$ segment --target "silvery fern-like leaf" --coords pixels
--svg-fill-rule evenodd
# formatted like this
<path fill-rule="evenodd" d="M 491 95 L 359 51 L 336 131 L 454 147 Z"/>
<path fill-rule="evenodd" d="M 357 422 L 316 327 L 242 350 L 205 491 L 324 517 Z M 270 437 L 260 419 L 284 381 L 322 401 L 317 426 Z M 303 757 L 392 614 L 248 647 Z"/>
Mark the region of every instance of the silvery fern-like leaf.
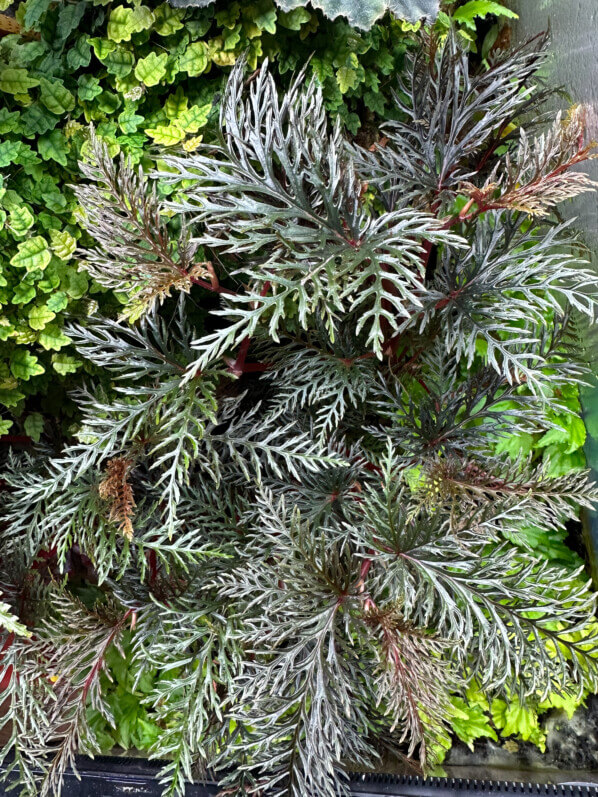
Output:
<path fill-rule="evenodd" d="M 351 25 L 367 30 L 372 27 L 375 21 L 389 11 L 399 17 L 413 23 L 422 20 L 433 21 L 437 16 L 439 9 L 439 0 L 363 0 L 341 0 L 337 2 L 330 0 L 311 0 L 311 5 L 320 10 L 328 17 L 334 19 L 339 16 L 345 16 Z M 170 0 L 175 7 L 204 7 L 210 4 L 210 0 Z M 277 4 L 286 12 L 309 4 L 304 0 L 276 0 Z"/>
<path fill-rule="evenodd" d="M 596 278 L 587 261 L 573 253 L 573 241 L 568 235 L 569 222 L 542 232 L 526 225 L 525 217 L 505 218 L 493 210 L 477 223 L 470 250 L 463 256 L 446 249 L 443 253 L 427 297 L 426 307 L 418 320 L 421 326 L 441 320 L 446 350 L 471 365 L 479 350 L 479 342 L 484 340 L 487 362 L 511 384 L 525 382 L 534 393 L 543 394 L 543 371 L 553 366 L 541 334 L 548 317 L 563 318 L 568 307 L 594 320 L 598 307 Z"/>
<path fill-rule="evenodd" d="M 581 193 L 595 190 L 598 184 L 582 171 L 572 170 L 576 165 L 593 158 L 593 144 L 586 140 L 586 116 L 589 110 L 583 106 L 575 106 L 565 117 L 559 112 L 551 128 L 532 140 L 522 127 L 520 134 L 520 140 L 512 155 L 507 151 L 503 162 L 497 164 L 482 187 L 471 183 L 463 185 L 464 191 L 480 206 L 488 209 L 509 208 L 527 213 L 536 217 L 547 217 L 556 205 Z M 495 178 L 499 170 L 503 173 L 497 183 Z"/>
<path fill-rule="evenodd" d="M 354 532 L 379 553 L 371 566 L 382 568 L 374 579 L 373 596 L 379 590 L 401 596 L 404 617 L 419 626 L 427 626 L 430 616 L 435 616 L 439 635 L 455 641 L 454 656 L 464 662 L 472 658 L 471 675 L 492 690 L 513 689 L 523 696 L 556 688 L 580 690 L 587 674 L 594 682 L 598 677 L 598 667 L 591 665 L 591 672 L 584 671 L 587 652 L 596 649 L 598 638 L 590 629 L 596 599 L 587 581 L 576 581 L 548 563 L 539 563 L 533 556 L 502 545 L 486 550 L 483 528 L 468 525 L 466 515 L 458 537 L 447 533 L 446 520 L 434 516 L 425 505 L 412 515 L 405 506 L 398 462 L 389 440 L 387 452 L 381 463 L 383 475 L 382 487 L 370 487 L 364 495 L 366 523 Z M 487 507 L 489 531 L 494 535 L 497 527 L 506 530 L 522 521 L 503 504 Z M 587 632 L 582 639 L 559 631 L 565 627 Z M 520 501 L 525 508 L 528 499 L 524 496 Z"/>
<path fill-rule="evenodd" d="M 194 262 L 195 248 L 188 242 L 184 227 L 176 242 L 171 239 L 158 197 L 156 184 L 150 185 L 141 168 L 136 171 L 128 158 L 121 154 L 118 168 L 110 156 L 106 144 L 99 139 L 92 128 L 90 135 L 90 162 L 81 162 L 80 167 L 89 182 L 75 186 L 74 191 L 80 203 L 80 212 L 83 223 L 98 245 L 92 250 L 82 252 L 81 265 L 100 284 L 113 290 L 128 292 L 129 301 L 123 314 L 126 318 L 135 319 L 151 310 L 174 290 L 188 291 L 195 280 L 208 276 L 204 264 Z"/>
<path fill-rule="evenodd" d="M 93 755 L 101 751 L 96 736 L 88 720 L 87 703 L 110 723 L 114 724 L 114 716 L 100 688 L 100 677 L 106 668 L 105 655 L 111 646 L 117 646 L 133 612 L 124 610 L 111 598 L 94 610 L 89 610 L 76 599 L 55 589 L 48 597 L 49 614 L 36 629 L 35 638 L 18 642 L 15 647 L 7 645 L 8 655 L 3 655 L 0 670 L 19 652 L 25 653 L 9 679 L 5 697 L 12 697 L 5 718 L 13 727 L 15 757 L 3 774 L 8 777 L 13 769 L 20 769 L 22 778 L 40 795 L 48 796 L 60 793 L 64 771 L 68 765 L 76 771 L 75 754 L 79 751 Z M 36 772 L 29 769 L 31 760 L 40 756 Z M 55 732 L 57 725 L 63 730 L 57 738 Z M 52 690 L 47 687 L 48 679 L 54 684 Z"/>
<path fill-rule="evenodd" d="M 174 185 L 187 181 L 180 198 L 169 204 L 173 211 L 187 214 L 192 223 L 204 225 L 205 231 L 194 240 L 197 244 L 224 254 L 244 257 L 244 265 L 233 273 L 249 290 L 223 295 L 224 307 L 214 312 L 226 322 L 216 331 L 196 342 L 201 354 L 194 368 L 201 369 L 253 334 L 266 316 L 269 335 L 277 341 L 286 302 L 297 304 L 299 321 L 305 329 L 313 313 L 320 313 L 333 337 L 335 317 L 350 311 L 360 313 L 356 332 L 366 331 L 366 344 L 381 358 L 384 340 L 421 306 L 423 241 L 460 247 L 466 244 L 431 215 L 405 208 L 372 216 L 361 204 L 362 184 L 347 156 L 339 125 L 329 134 L 321 91 L 313 81 L 304 88 L 302 73 L 281 100 L 266 62 L 250 85 L 247 99 L 244 95 L 243 61 L 231 72 L 221 110 L 221 138 L 219 146 L 204 147 L 184 158 L 170 156 L 164 159 L 171 170 L 157 176 Z"/>
<path fill-rule="evenodd" d="M 388 142 L 372 151 L 356 148 L 359 172 L 371 183 L 380 186 L 390 206 L 413 204 L 426 209 L 432 206 L 444 208 L 452 201 L 460 183 L 471 178 L 481 164 L 473 159 L 477 153 L 488 153 L 488 158 L 503 141 L 505 132 L 514 119 L 541 105 L 546 93 L 533 84 L 533 78 L 546 58 L 545 39 L 538 38 L 523 45 L 513 52 L 499 55 L 488 69 L 472 71 L 468 58 L 454 35 L 449 35 L 444 45 L 427 53 L 423 49 L 408 55 L 406 72 L 399 77 L 395 102 L 404 119 L 387 123 L 383 130 Z"/>

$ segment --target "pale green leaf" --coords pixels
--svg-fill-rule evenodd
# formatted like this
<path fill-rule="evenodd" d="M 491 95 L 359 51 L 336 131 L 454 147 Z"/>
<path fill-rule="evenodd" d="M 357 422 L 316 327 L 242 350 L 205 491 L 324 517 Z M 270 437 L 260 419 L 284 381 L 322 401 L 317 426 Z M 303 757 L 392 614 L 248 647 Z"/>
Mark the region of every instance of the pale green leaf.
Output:
<path fill-rule="evenodd" d="M 50 296 L 46 304 L 49 309 L 56 313 L 60 312 L 67 307 L 68 303 L 68 298 L 66 294 L 62 291 L 57 291 Z"/>
<path fill-rule="evenodd" d="M 8 604 L 0 601 L 0 628 L 2 628 L 9 633 L 10 633 L 20 636 L 30 637 L 31 633 L 12 613 Z M 0 429 L 0 434 L 7 433 L 2 431 L 3 426 Z M 3 424 L 11 422 L 0 422 Z"/>
<path fill-rule="evenodd" d="M 203 42 L 193 42 L 188 46 L 183 54 L 179 57 L 178 61 L 179 69 L 186 72 L 191 76 L 198 76 L 205 71 L 209 63 L 209 53 L 207 45 Z"/>
<path fill-rule="evenodd" d="M 8 223 L 8 225 L 13 235 L 20 236 L 24 235 L 34 224 L 34 216 L 27 206 L 24 205 L 13 208 L 10 213 Z"/>
<path fill-rule="evenodd" d="M 517 14 L 500 3 L 493 0 L 470 0 L 456 10 L 452 15 L 454 21 L 462 24 L 473 31 L 477 30 L 476 29 L 475 19 L 479 18 L 483 18 L 491 14 L 514 19 L 518 18 Z"/>
<path fill-rule="evenodd" d="M 115 42 L 129 41 L 134 33 L 149 29 L 152 25 L 154 20 L 154 16 L 150 9 L 146 6 L 139 6 L 132 8 L 122 6 L 118 6 L 111 10 L 107 28 L 107 34 L 109 39 Z"/>
<path fill-rule="evenodd" d="M 50 230 L 49 234 L 51 242 L 51 249 L 58 258 L 64 261 L 69 260 L 75 252 L 77 244 L 75 238 L 66 230 L 62 231 L 56 230 Z"/>
<path fill-rule="evenodd" d="M 44 349 L 57 351 L 70 344 L 70 340 L 56 324 L 48 324 L 39 336 L 39 342 Z"/>
<path fill-rule="evenodd" d="M 138 80 L 139 80 L 147 86 L 153 86 L 158 85 L 166 73 L 166 63 L 168 59 L 168 55 L 164 52 L 159 55 L 152 51 L 147 57 L 140 59 L 135 67 L 134 73 Z"/>
<path fill-rule="evenodd" d="M 49 309 L 45 304 L 41 306 L 35 306 L 30 309 L 28 315 L 30 327 L 38 331 L 44 329 L 57 315 Z"/>
<path fill-rule="evenodd" d="M 82 361 L 71 355 L 62 352 L 52 355 L 52 364 L 55 371 L 63 376 L 71 373 L 75 373 L 78 368 L 82 365 Z"/>
<path fill-rule="evenodd" d="M 51 259 L 51 253 L 48 247 L 48 242 L 41 236 L 35 236 L 24 241 L 18 244 L 18 251 L 10 260 L 11 265 L 20 268 L 24 268 L 28 271 L 41 270 L 45 269 Z"/>

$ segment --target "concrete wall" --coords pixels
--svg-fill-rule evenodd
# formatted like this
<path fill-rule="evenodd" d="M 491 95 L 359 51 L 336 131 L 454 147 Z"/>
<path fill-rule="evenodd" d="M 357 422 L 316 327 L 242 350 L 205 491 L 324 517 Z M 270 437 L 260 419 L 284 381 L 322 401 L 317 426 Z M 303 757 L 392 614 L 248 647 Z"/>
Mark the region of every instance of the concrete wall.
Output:
<path fill-rule="evenodd" d="M 572 102 L 581 102 L 590 105 L 590 122 L 593 138 L 598 140 L 598 0 L 511 0 L 509 4 L 520 16 L 514 27 L 516 38 L 521 39 L 550 28 L 552 37 L 549 77 L 557 85 L 563 85 L 570 94 Z M 598 193 L 581 195 L 565 211 L 571 216 L 576 216 L 594 253 L 594 260 L 598 264 Z M 598 180 L 598 160 L 587 165 L 587 171 Z"/>

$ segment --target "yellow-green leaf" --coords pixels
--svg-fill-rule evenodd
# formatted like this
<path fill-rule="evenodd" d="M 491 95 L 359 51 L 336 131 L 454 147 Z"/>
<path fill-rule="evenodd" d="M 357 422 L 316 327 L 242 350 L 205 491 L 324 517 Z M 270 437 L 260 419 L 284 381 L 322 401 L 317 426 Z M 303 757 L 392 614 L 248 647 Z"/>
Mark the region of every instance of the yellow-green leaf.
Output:
<path fill-rule="evenodd" d="M 13 207 L 9 216 L 8 226 L 13 234 L 13 235 L 20 236 L 24 235 L 34 224 L 34 216 L 26 205 Z"/>
<path fill-rule="evenodd" d="M 195 105 L 182 113 L 176 120 L 176 124 L 186 133 L 192 134 L 197 133 L 199 129 L 207 123 L 212 106 L 210 103 L 200 105 Z"/>
<path fill-rule="evenodd" d="M 66 230 L 62 231 L 54 230 L 50 230 L 49 233 L 51 241 L 51 246 L 52 250 L 57 257 L 64 261 L 69 260 L 72 256 L 76 249 L 77 244 L 75 238 Z"/>
<path fill-rule="evenodd" d="M 43 330 L 57 315 L 49 309 L 45 304 L 41 306 L 35 306 L 30 309 L 28 315 L 30 327 L 35 330 Z"/>
<path fill-rule="evenodd" d="M 146 6 L 138 6 L 134 8 L 130 8 L 122 6 L 118 6 L 111 11 L 107 28 L 107 34 L 109 39 L 115 42 L 129 41 L 133 34 L 151 28 L 154 21 L 154 16 L 150 9 Z"/>
<path fill-rule="evenodd" d="M 78 368 L 82 365 L 82 361 L 71 355 L 62 352 L 52 355 L 52 362 L 54 370 L 61 375 L 66 375 L 70 373 L 75 373 Z"/>
<path fill-rule="evenodd" d="M 139 60 L 135 68 L 134 73 L 138 80 L 139 80 L 147 86 L 153 86 L 158 85 L 166 73 L 166 63 L 168 59 L 168 55 L 164 52 L 159 55 L 152 51 L 147 57 Z"/>
<path fill-rule="evenodd" d="M 182 86 L 179 85 L 174 93 L 169 95 L 164 105 L 164 110 L 168 119 L 173 120 L 180 116 L 183 112 L 187 110 L 188 104 L 188 100 Z"/>
<path fill-rule="evenodd" d="M 51 259 L 51 253 L 48 247 L 47 241 L 41 236 L 36 236 L 19 243 L 17 252 L 10 260 L 11 265 L 20 268 L 25 268 L 28 272 L 40 269 L 41 270 L 45 269 Z"/>
<path fill-rule="evenodd" d="M 145 130 L 145 133 L 154 139 L 155 143 L 167 146 L 172 146 L 181 142 L 185 137 L 185 132 L 176 122 L 169 125 L 159 125 L 155 128 L 150 128 Z"/>
<path fill-rule="evenodd" d="M 194 42 L 188 45 L 184 53 L 178 58 L 179 70 L 187 72 L 191 76 L 198 76 L 205 71 L 209 63 L 208 46 L 203 42 Z"/>
<path fill-rule="evenodd" d="M 39 85 L 40 81 L 30 75 L 26 69 L 5 67 L 0 67 L 0 93 L 6 93 L 14 95 L 27 95 L 28 90 Z"/>
<path fill-rule="evenodd" d="M 70 340 L 56 324 L 48 324 L 39 336 L 39 342 L 44 349 L 48 350 L 52 349 L 57 351 L 70 344 Z"/>

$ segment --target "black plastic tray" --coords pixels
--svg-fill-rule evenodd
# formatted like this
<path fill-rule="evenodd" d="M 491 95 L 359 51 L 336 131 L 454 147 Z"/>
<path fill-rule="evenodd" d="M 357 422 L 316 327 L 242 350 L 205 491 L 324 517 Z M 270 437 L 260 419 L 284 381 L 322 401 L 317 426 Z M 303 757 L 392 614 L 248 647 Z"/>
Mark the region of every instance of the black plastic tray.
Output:
<path fill-rule="evenodd" d="M 542 784 L 530 782 L 512 782 L 473 780 L 461 778 L 427 778 L 373 774 L 353 774 L 351 778 L 351 792 L 356 797 L 377 797 L 381 795 L 392 797 L 485 797 L 489 795 L 553 797 L 598 797 L 598 783 L 576 783 Z M 99 757 L 95 759 L 80 759 L 77 764 L 80 780 L 71 772 L 66 773 L 61 797 L 120 797 L 140 795 L 159 797 L 162 789 L 155 777 L 160 763 L 134 758 Z M 218 787 L 212 783 L 188 785 L 185 797 L 215 797 L 218 793 Z M 6 792 L 0 787 L 0 795 L 14 795 L 14 791 Z"/>

